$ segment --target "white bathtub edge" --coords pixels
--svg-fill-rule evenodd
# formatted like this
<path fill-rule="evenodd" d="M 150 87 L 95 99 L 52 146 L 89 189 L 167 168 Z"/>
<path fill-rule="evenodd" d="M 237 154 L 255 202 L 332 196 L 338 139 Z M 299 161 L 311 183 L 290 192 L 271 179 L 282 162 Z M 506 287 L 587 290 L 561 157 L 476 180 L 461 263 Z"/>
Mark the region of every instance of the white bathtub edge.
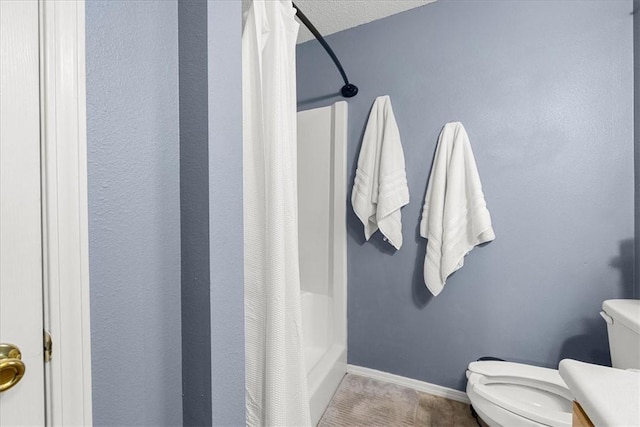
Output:
<path fill-rule="evenodd" d="M 469 404 L 470 402 L 466 393 L 461 391 L 418 380 L 405 377 L 369 368 L 348 364 L 347 367 L 347 373 L 369 378 L 409 388 L 436 396 L 442 397 L 456 401 Z"/>
<path fill-rule="evenodd" d="M 333 345 L 331 349 L 324 355 L 320 361 L 308 374 L 308 381 L 310 400 L 310 409 L 312 425 L 317 425 L 333 396 L 337 390 L 346 372 L 347 362 L 347 354 L 345 346 Z"/>

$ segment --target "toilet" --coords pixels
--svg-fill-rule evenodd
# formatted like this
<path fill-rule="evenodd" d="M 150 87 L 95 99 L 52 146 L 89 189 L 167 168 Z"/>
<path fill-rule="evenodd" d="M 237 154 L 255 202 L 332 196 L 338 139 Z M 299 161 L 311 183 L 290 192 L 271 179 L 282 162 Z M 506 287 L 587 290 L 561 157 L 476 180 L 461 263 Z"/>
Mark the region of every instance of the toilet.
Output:
<path fill-rule="evenodd" d="M 491 427 L 522 426 L 541 426 L 570 427 L 572 423 L 572 405 L 573 397 L 557 370 L 504 361 L 484 360 L 470 363 L 466 373 L 468 381 L 466 391 L 472 406 L 482 420 Z M 603 303 L 601 315 L 607 323 L 610 350 L 613 367 L 624 369 L 640 369 L 640 300 L 619 300 L 608 300 Z"/>

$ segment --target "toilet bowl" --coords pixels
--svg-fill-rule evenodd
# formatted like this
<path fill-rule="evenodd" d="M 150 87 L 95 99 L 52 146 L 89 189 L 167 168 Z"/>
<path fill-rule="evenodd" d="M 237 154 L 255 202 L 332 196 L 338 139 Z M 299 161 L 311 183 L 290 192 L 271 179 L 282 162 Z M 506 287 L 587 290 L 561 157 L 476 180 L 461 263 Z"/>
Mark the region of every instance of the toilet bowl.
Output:
<path fill-rule="evenodd" d="M 572 422 L 572 403 L 573 397 L 556 370 L 503 361 L 480 361 L 469 364 L 467 372 L 468 383 L 466 391 L 473 407 L 483 421 L 490 426 L 541 426 L 570 427 Z"/>
<path fill-rule="evenodd" d="M 467 393 L 473 407 L 483 421 L 492 427 L 531 426 L 545 426 L 570 427 L 572 420 L 572 395 L 556 370 L 502 361 L 477 361 L 469 364 L 467 372 Z M 600 314 L 607 322 L 610 349 L 613 367 L 624 369 L 640 369 L 640 300 L 608 300 L 603 303 L 603 310 Z"/>

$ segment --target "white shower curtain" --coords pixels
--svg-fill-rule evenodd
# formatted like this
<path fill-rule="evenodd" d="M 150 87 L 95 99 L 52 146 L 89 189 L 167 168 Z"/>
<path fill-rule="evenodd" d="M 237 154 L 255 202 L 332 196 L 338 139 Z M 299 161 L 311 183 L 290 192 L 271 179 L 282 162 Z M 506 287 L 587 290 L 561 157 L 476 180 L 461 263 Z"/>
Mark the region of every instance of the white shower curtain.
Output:
<path fill-rule="evenodd" d="M 290 0 L 255 0 L 246 19 L 243 37 L 244 202 L 245 262 L 246 384 L 247 426 L 310 426 L 309 402 L 302 336 L 299 267 L 298 258 L 296 91 L 295 68 L 295 48 L 298 26 L 294 18 L 295 11 Z"/>

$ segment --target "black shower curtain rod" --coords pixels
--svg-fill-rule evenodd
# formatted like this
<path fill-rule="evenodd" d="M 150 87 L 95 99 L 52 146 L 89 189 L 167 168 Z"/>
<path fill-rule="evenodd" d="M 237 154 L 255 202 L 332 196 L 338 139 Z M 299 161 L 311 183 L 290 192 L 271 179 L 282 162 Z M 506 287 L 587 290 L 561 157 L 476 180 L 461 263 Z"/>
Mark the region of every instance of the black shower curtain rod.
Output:
<path fill-rule="evenodd" d="M 324 38 L 294 2 L 293 6 L 296 10 L 296 15 L 299 19 L 309 30 L 320 43 L 331 58 L 338 69 L 343 79 L 345 84 L 341 89 L 342 96 L 348 98 L 354 97 L 358 92 L 358 88 L 354 85 L 350 83 L 342 65 L 333 51 Z"/>

